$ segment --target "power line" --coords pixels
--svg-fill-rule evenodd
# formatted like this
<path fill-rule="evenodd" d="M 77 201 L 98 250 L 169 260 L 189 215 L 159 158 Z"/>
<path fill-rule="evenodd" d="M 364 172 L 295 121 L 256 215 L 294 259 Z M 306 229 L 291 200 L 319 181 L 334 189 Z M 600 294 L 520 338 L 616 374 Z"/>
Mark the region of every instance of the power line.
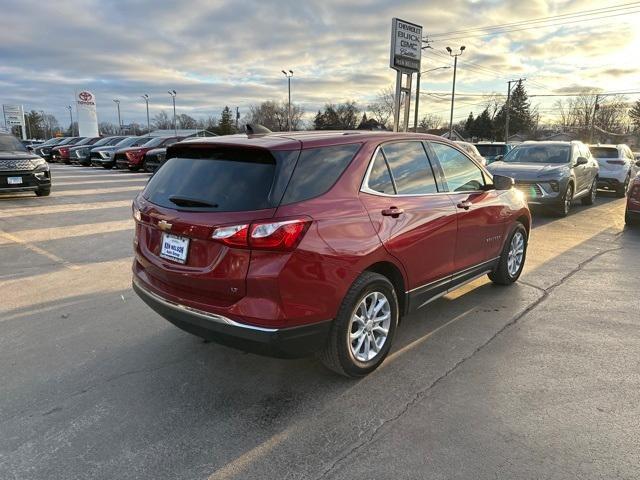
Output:
<path fill-rule="evenodd" d="M 537 28 L 545 28 L 568 25 L 577 23 L 621 16 L 626 16 L 638 13 L 640 13 L 640 9 L 631 11 L 631 10 L 619 13 L 584 19 L 580 19 L 571 21 L 561 22 L 544 25 L 539 25 L 527 26 L 520 28 L 509 29 L 485 33 L 469 35 L 440 38 L 437 39 L 438 42 L 455 40 L 461 40 L 465 39 L 489 36 L 506 33 L 522 31 Z"/>
<path fill-rule="evenodd" d="M 430 35 L 430 38 L 435 38 L 463 33 L 467 33 L 481 31 L 493 30 L 528 24 L 547 22 L 562 18 L 594 15 L 598 13 L 606 13 L 623 9 L 633 8 L 636 6 L 640 5 L 640 2 L 630 2 L 632 3 L 621 4 L 598 8 L 596 9 L 585 10 L 572 13 L 556 15 L 534 19 L 524 20 L 516 22 L 500 24 L 491 26 L 459 30 Z"/>

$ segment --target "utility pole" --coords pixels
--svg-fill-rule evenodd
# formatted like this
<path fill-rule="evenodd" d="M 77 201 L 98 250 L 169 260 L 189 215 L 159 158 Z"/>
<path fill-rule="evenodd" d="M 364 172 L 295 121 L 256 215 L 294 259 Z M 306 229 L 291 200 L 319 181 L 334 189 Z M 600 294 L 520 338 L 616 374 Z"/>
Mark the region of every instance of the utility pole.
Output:
<path fill-rule="evenodd" d="M 597 111 L 599 110 L 599 94 L 596 94 L 596 96 L 594 108 L 591 121 L 591 125 L 589 139 L 589 143 L 593 143 L 593 140 L 595 125 Z"/>
<path fill-rule="evenodd" d="M 176 112 L 176 96 L 177 94 L 176 90 L 169 90 L 171 91 L 167 91 L 172 98 L 173 102 L 173 120 L 174 134 L 177 138 L 177 133 Z"/>
<path fill-rule="evenodd" d="M 439 70 L 452 68 L 448 66 L 442 66 L 420 72 L 417 73 L 417 84 L 415 105 L 414 116 L 414 132 L 417 132 L 419 117 L 419 104 L 420 86 L 421 74 Z M 425 48 L 432 48 L 430 47 L 422 47 Z"/>
<path fill-rule="evenodd" d="M 240 116 L 239 112 L 239 108 L 237 105 L 236 110 L 236 119 L 235 123 L 236 131 L 237 133 L 239 126 L 239 120 Z"/>
<path fill-rule="evenodd" d="M 121 134 L 122 132 L 122 127 L 120 109 L 120 100 L 116 99 L 113 100 L 117 107 L 118 125 L 118 133 Z"/>
<path fill-rule="evenodd" d="M 149 107 L 149 94 L 145 94 L 141 97 L 145 100 L 146 106 L 147 128 L 147 136 L 150 137 L 150 126 Z"/>
<path fill-rule="evenodd" d="M 291 70 L 287 70 L 289 71 L 282 70 L 282 73 L 287 77 L 288 81 L 288 108 L 287 119 L 288 131 L 292 131 L 291 118 L 291 78 L 293 75 L 293 71 Z"/>
<path fill-rule="evenodd" d="M 510 106 L 511 90 L 511 83 L 521 83 L 527 79 L 521 78 L 517 80 L 512 80 L 508 81 L 508 91 L 506 104 L 505 121 L 505 136 L 504 140 L 506 145 L 508 143 L 509 133 Z"/>
<path fill-rule="evenodd" d="M 70 106 L 65 107 L 69 110 L 70 120 L 70 129 L 71 135 L 69 136 L 74 136 L 73 122 L 72 111 L 72 107 Z"/>
<path fill-rule="evenodd" d="M 450 56 L 454 57 L 454 71 L 453 78 L 452 95 L 451 104 L 449 132 L 449 140 L 452 140 L 453 124 L 453 116 L 455 97 L 456 71 L 457 73 L 457 60 L 458 56 L 462 55 L 462 54 L 466 47 L 461 45 L 459 53 L 453 53 L 451 48 L 447 46 L 446 49 L 449 52 Z"/>

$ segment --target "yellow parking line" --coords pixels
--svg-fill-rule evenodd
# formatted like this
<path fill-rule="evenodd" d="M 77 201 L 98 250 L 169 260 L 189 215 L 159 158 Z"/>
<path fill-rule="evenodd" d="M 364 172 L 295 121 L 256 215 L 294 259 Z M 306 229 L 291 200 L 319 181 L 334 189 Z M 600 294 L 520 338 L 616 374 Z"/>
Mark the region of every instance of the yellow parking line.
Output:
<path fill-rule="evenodd" d="M 19 239 L 24 239 L 28 238 L 30 242 L 38 242 L 56 240 L 102 233 L 109 233 L 119 231 L 133 230 L 134 225 L 133 218 L 130 218 L 126 220 L 84 224 L 68 226 L 26 230 L 12 232 L 12 236 Z"/>
<path fill-rule="evenodd" d="M 46 250 L 31 244 L 29 242 L 25 241 L 20 238 L 6 232 L 0 230 L 0 237 L 11 242 L 19 245 L 37 254 L 45 257 L 59 264 L 68 269 L 75 270 L 79 267 Z"/>

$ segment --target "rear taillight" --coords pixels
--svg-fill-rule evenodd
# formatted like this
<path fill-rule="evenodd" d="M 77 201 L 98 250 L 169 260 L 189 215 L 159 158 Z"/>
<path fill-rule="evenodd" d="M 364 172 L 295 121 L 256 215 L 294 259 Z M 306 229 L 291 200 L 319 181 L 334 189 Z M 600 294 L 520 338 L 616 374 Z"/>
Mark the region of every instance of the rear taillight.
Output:
<path fill-rule="evenodd" d="M 130 162 L 132 162 L 136 163 L 140 161 L 142 157 L 144 152 L 141 150 L 134 150 L 136 151 L 131 151 L 125 152 L 125 154 L 127 158 Z"/>
<path fill-rule="evenodd" d="M 311 218 L 297 218 L 265 222 L 255 222 L 251 224 L 244 224 L 218 227 L 213 230 L 212 238 L 228 246 L 239 248 L 246 248 L 266 250 L 291 251 L 298 245 L 311 223 Z"/>
<path fill-rule="evenodd" d="M 629 193 L 629 197 L 635 200 L 640 202 L 640 185 L 636 184 L 631 188 L 631 189 Z"/>
<path fill-rule="evenodd" d="M 64 147 L 59 149 L 59 153 L 63 156 L 67 156 L 69 152 L 69 149 Z"/>
<path fill-rule="evenodd" d="M 608 165 L 609 164 L 618 165 L 625 165 L 626 162 L 623 160 L 607 160 Z"/>

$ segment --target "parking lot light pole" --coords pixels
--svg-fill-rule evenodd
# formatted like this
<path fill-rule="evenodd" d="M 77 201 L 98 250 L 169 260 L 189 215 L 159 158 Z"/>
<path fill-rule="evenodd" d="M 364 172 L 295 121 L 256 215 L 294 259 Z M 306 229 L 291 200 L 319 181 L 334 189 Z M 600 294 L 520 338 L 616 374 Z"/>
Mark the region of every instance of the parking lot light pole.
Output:
<path fill-rule="evenodd" d="M 69 127 L 71 134 L 70 136 L 74 136 L 73 122 L 72 111 L 72 107 L 70 106 L 65 107 L 69 110 L 70 120 L 70 127 Z"/>
<path fill-rule="evenodd" d="M 171 97 L 172 97 L 173 103 L 173 120 L 174 132 L 175 136 L 177 136 L 177 132 L 176 113 L 176 97 L 177 93 L 176 90 L 169 90 L 168 92 Z"/>
<path fill-rule="evenodd" d="M 291 77 L 293 76 L 293 72 L 292 70 L 288 70 L 288 72 L 282 69 L 282 73 L 287 77 L 288 81 L 288 106 L 287 121 L 288 131 L 292 131 L 291 118 Z"/>
<path fill-rule="evenodd" d="M 417 132 L 419 116 L 420 87 L 421 77 L 422 74 L 442 69 L 447 69 L 452 67 L 448 66 L 442 66 L 420 72 L 417 73 L 416 98 L 415 100 L 414 117 L 414 132 L 418 133 Z"/>
<path fill-rule="evenodd" d="M 449 139 L 452 140 L 453 123 L 453 116 L 455 97 L 455 89 L 457 66 L 457 60 L 458 56 L 462 55 L 462 54 L 466 47 L 461 45 L 459 53 L 453 53 L 452 49 L 447 46 L 446 49 L 450 55 L 450 56 L 454 57 L 454 71 L 453 78 L 452 95 L 451 104 L 449 132 Z"/>
<path fill-rule="evenodd" d="M 113 102 L 117 105 L 118 125 L 118 133 L 121 134 L 122 130 L 121 116 L 120 113 L 120 100 L 116 99 L 114 99 Z"/>
<path fill-rule="evenodd" d="M 44 133 L 48 139 L 50 136 L 47 122 L 45 118 L 45 112 L 42 110 L 40 110 L 40 112 L 44 129 Z"/>
<path fill-rule="evenodd" d="M 149 107 L 149 95 L 147 94 L 145 94 L 141 97 L 145 100 L 146 106 L 147 126 L 147 127 L 148 133 L 147 131 L 147 136 L 150 136 L 150 126 Z"/>

